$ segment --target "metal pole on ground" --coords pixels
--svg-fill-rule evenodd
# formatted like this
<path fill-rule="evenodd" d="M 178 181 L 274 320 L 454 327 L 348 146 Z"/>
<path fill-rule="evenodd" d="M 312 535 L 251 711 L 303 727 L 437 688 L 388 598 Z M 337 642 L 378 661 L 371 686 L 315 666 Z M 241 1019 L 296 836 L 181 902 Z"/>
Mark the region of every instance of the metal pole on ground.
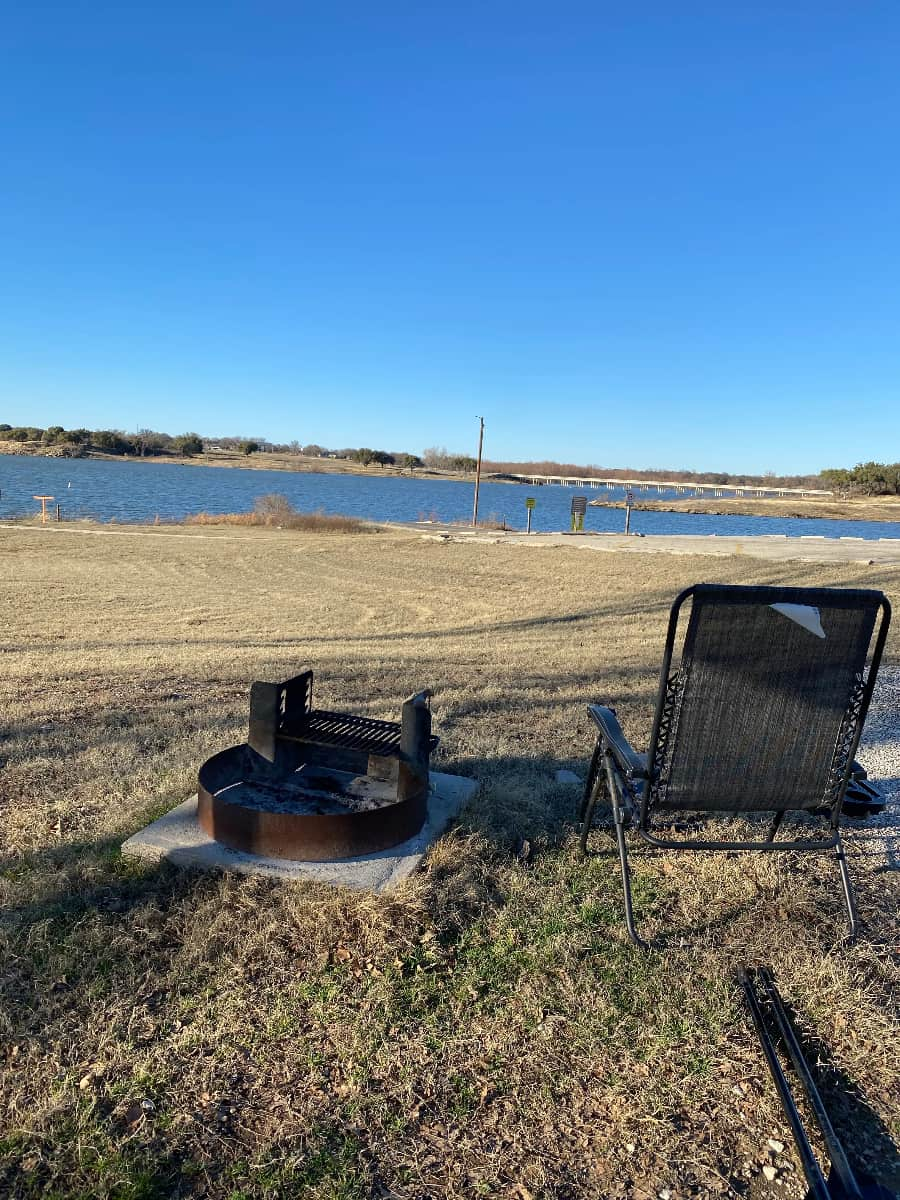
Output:
<path fill-rule="evenodd" d="M 625 533 L 627 536 L 630 532 L 631 509 L 634 503 L 634 495 L 632 491 L 627 490 L 625 499 L 626 507 Z"/>
<path fill-rule="evenodd" d="M 527 518 L 526 534 L 531 534 L 532 514 L 537 501 L 532 497 L 528 497 L 525 502 L 526 506 Z"/>
<path fill-rule="evenodd" d="M 480 482 L 482 459 L 483 440 L 484 432 L 484 417 L 478 417 L 480 424 L 479 440 L 476 473 L 472 526 L 477 527 Z"/>

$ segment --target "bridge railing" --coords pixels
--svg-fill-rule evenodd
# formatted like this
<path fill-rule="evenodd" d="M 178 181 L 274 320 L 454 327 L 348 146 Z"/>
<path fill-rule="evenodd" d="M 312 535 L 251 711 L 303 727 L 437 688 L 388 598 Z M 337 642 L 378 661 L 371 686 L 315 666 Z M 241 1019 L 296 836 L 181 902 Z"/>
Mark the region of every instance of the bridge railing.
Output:
<path fill-rule="evenodd" d="M 654 489 L 658 492 L 669 491 L 684 495 L 688 494 L 701 495 L 708 493 L 717 496 L 732 494 L 736 496 L 824 498 L 834 496 L 832 491 L 818 489 L 740 484 L 688 483 L 680 481 L 612 478 L 596 476 L 582 477 L 512 473 L 507 473 L 507 477 L 535 486 L 546 484 L 571 487 L 617 489 L 647 491 Z"/>

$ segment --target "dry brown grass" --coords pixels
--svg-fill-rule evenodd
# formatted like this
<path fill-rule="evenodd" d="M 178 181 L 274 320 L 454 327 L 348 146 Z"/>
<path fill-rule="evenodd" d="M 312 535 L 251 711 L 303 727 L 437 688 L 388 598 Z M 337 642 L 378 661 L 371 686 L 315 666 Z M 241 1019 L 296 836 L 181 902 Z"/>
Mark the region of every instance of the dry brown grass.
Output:
<path fill-rule="evenodd" d="M 4 639 L 0 1011 L 0 1192 L 18 1197 L 310 1197 L 314 1200 L 498 1196 L 514 1198 L 741 1194 L 765 1158 L 767 1137 L 790 1141 L 732 977 L 744 960 L 771 962 L 785 995 L 856 1095 L 839 1117 L 859 1159 L 884 1171 L 896 1164 L 884 1138 L 899 1135 L 896 1053 L 896 873 L 876 835 L 862 828 L 849 849 L 866 928 L 856 947 L 834 948 L 844 928 L 835 871 L 826 859 L 635 854 L 637 904 L 644 929 L 667 940 L 669 949 L 643 957 L 625 942 L 612 842 L 600 830 L 586 865 L 574 853 L 575 789 L 554 782 L 560 766 L 584 772 L 591 744 L 584 702 L 611 701 L 635 742 L 645 743 L 668 603 L 693 580 L 870 584 L 898 597 L 898 569 L 662 556 L 586 555 L 569 549 L 427 542 L 402 533 L 346 538 L 233 528 L 66 532 L 25 528 L 0 531 Z M 193 791 L 196 768 L 210 753 L 244 737 L 249 681 L 283 676 L 314 666 L 320 703 L 394 719 L 399 697 L 432 685 L 441 769 L 478 776 L 482 793 L 418 874 L 390 898 L 128 865 L 117 854 L 121 839 Z M 795 1163 L 778 1195 L 800 1196 Z"/>
<path fill-rule="evenodd" d="M 205 526 L 223 525 L 247 527 L 257 526 L 320 533 L 363 533 L 376 531 L 376 526 L 360 519 L 340 514 L 329 514 L 321 510 L 310 513 L 298 512 L 285 495 L 274 493 L 258 497 L 251 512 L 211 514 L 205 512 L 184 518 L 184 524 Z"/>

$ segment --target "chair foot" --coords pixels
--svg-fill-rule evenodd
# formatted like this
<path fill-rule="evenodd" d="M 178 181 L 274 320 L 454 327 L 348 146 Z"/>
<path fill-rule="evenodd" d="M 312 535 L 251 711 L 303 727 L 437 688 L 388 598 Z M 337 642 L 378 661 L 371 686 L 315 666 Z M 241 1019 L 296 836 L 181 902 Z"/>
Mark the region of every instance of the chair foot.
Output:
<path fill-rule="evenodd" d="M 858 913 L 842 841 L 838 832 L 837 842 L 835 852 L 838 862 L 843 892 L 849 920 L 849 932 L 848 941 L 852 941 L 856 938 L 858 931 Z"/>

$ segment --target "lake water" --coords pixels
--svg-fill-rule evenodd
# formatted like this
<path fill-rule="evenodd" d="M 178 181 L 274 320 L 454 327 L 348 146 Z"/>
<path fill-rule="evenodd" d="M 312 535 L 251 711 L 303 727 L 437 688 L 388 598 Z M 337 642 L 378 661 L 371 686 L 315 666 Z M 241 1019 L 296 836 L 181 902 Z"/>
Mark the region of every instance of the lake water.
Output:
<path fill-rule="evenodd" d="M 407 522 L 431 518 L 441 521 L 471 520 L 473 483 L 447 480 L 233 469 L 139 461 L 70 460 L 22 456 L 0 456 L 0 517 L 20 516 L 40 510 L 33 495 L 51 495 L 61 504 L 63 520 L 87 517 L 102 521 L 143 522 L 178 519 L 201 512 L 241 512 L 251 510 L 257 496 L 273 492 L 285 494 L 298 510 L 340 513 L 380 521 Z M 631 530 L 647 534 L 714 534 L 743 536 L 777 534 L 837 537 L 900 538 L 900 523 L 655 512 L 640 509 L 640 500 L 666 498 L 654 493 L 637 492 Z M 511 527 L 525 528 L 527 495 L 537 499 L 531 527 L 538 532 L 568 529 L 571 498 L 578 493 L 593 498 L 622 498 L 622 491 L 582 490 L 554 485 L 538 487 L 483 482 L 479 510 L 481 518 L 505 519 Z M 589 507 L 584 528 L 596 531 L 622 531 L 624 511 Z"/>

